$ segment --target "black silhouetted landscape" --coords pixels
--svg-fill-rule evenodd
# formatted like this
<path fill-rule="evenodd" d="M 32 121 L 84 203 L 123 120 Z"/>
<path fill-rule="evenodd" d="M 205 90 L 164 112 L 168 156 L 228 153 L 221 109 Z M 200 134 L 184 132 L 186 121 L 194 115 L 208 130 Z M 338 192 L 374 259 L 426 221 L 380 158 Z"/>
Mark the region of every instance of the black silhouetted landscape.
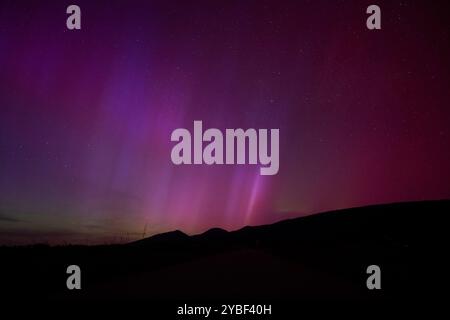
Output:
<path fill-rule="evenodd" d="M 419 269 L 422 263 L 419 253 L 427 235 L 431 233 L 429 226 L 440 221 L 440 217 L 449 212 L 450 200 L 379 205 L 334 211 L 283 221 L 269 225 L 250 227 L 231 232 L 220 229 L 211 229 L 200 235 L 188 236 L 179 230 L 157 235 L 127 244 L 88 246 L 55 246 L 39 245 L 19 247 L 1 247 L 2 295 L 9 299 L 109 299 L 134 298 L 145 299 L 190 301 L 198 299 L 205 301 L 219 301 L 223 299 L 246 299 L 266 301 L 308 299 L 394 299 L 415 296 L 421 290 Z M 72 264 L 80 265 L 82 272 L 82 290 L 66 290 L 66 267 Z M 366 286 L 366 267 L 372 264 L 380 265 L 382 271 L 381 290 L 368 290 Z"/>

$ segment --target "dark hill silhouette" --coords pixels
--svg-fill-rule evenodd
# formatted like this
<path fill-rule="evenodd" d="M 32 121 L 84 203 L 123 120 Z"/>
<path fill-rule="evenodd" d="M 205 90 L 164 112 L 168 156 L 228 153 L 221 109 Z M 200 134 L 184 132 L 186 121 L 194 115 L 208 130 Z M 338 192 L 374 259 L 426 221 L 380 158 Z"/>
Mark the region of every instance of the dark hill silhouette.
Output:
<path fill-rule="evenodd" d="M 228 233 L 226 230 L 219 228 L 212 228 L 199 235 L 195 235 L 198 237 L 220 237 Z"/>
<path fill-rule="evenodd" d="M 0 248 L 2 259 L 0 270 L 5 277 L 3 293 L 6 297 L 57 298 L 144 298 L 164 300 L 171 299 L 253 299 L 349 298 L 363 299 L 405 298 L 423 294 L 421 283 L 428 261 L 421 256 L 421 248 L 428 245 L 427 239 L 431 239 L 443 222 L 443 217 L 450 212 L 450 200 L 387 204 L 339 210 L 282 221 L 269 225 L 247 227 L 231 232 L 216 228 L 211 229 L 199 235 L 189 236 L 180 231 L 169 232 L 123 245 L 49 247 L 45 246 Z M 78 292 L 68 291 L 65 287 L 66 276 L 65 269 L 69 264 L 79 264 L 83 273 L 83 289 Z M 382 272 L 382 291 L 369 291 L 366 287 L 366 267 L 372 264 L 380 265 Z"/>
<path fill-rule="evenodd" d="M 223 229 L 219 228 L 211 228 L 203 233 L 196 235 L 195 235 L 191 237 L 193 242 L 197 242 L 206 245 L 216 245 L 221 242 L 228 239 L 230 235 L 230 233 Z"/>
<path fill-rule="evenodd" d="M 135 241 L 130 244 L 137 245 L 153 245 L 157 244 L 162 245 L 166 245 L 172 243 L 174 243 L 180 241 L 184 241 L 190 237 L 178 229 L 174 231 L 168 232 L 154 235 L 150 237 L 136 241 Z"/>

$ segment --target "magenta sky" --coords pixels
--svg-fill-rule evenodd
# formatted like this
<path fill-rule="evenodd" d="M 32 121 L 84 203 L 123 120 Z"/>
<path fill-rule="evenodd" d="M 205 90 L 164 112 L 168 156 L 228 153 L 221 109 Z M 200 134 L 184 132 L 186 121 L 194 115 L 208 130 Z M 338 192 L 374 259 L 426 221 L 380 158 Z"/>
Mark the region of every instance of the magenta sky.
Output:
<path fill-rule="evenodd" d="M 450 57 L 448 10 L 447 1 L 377 1 L 382 10 L 382 31 L 368 31 L 365 26 L 367 1 L 78 1 L 82 11 L 82 31 L 68 31 L 65 27 L 67 1 L 19 1 L 1 1 L 0 8 L 0 243 L 119 241 L 121 237 L 137 238 L 147 224 L 147 235 L 175 229 L 195 234 L 212 227 L 234 229 L 332 209 L 387 202 L 450 198 L 450 119 L 449 96 Z M 192 130 L 193 120 L 202 120 L 206 128 L 280 128 L 280 170 L 277 176 L 259 176 L 259 166 L 174 166 L 170 159 L 170 134 L 175 128 L 184 127 Z"/>

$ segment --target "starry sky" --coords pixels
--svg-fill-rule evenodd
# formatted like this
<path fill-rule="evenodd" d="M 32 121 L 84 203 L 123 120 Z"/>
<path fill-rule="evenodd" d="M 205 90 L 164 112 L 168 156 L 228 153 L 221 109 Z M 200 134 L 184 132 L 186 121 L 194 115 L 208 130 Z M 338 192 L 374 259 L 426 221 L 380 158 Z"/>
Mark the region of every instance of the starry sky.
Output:
<path fill-rule="evenodd" d="M 179 0 L 163 1 L 43 1 L 2 0 L 0 4 L 0 244 L 47 243 L 102 243 L 121 242 L 176 229 L 193 235 L 215 226 L 231 230 L 334 209 L 390 202 L 450 198 L 450 92 L 450 30 L 448 1 L 376 1 L 382 11 L 382 30 L 371 31 L 366 28 L 366 9 L 373 1 L 286 1 L 272 0 L 224 1 Z M 204 128 L 280 128 L 280 169 L 276 176 L 261 176 L 256 165 L 175 166 L 171 161 L 171 132 L 177 128 L 193 129 L 193 120 L 202 120 Z M 71 4 L 80 5 L 82 14 L 81 30 L 71 31 L 66 28 L 66 7 Z"/>

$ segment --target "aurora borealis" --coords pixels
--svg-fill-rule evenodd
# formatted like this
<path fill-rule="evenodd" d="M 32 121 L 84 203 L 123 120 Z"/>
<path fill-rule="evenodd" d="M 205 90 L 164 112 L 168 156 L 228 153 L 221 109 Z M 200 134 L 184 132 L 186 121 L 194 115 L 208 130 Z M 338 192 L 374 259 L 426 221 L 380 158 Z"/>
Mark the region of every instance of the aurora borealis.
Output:
<path fill-rule="evenodd" d="M 450 198 L 450 91 L 450 30 L 447 16 L 449 5 L 444 1 L 376 1 L 382 11 L 382 30 L 369 31 L 365 26 L 367 1 L 78 1 L 82 11 L 82 30 L 68 31 L 65 25 L 67 1 L 4 1 L 0 2 L 0 244 L 47 242 L 101 243 L 122 241 L 176 229 L 196 234 L 215 226 L 230 230 L 333 209 L 392 202 Z M 215 166 L 176 166 L 170 161 L 172 131 L 177 128 L 191 128 L 194 120 L 201 120 L 207 128 L 280 128 L 280 165 L 278 175 L 260 176 L 258 166 L 239 165 Z"/>

